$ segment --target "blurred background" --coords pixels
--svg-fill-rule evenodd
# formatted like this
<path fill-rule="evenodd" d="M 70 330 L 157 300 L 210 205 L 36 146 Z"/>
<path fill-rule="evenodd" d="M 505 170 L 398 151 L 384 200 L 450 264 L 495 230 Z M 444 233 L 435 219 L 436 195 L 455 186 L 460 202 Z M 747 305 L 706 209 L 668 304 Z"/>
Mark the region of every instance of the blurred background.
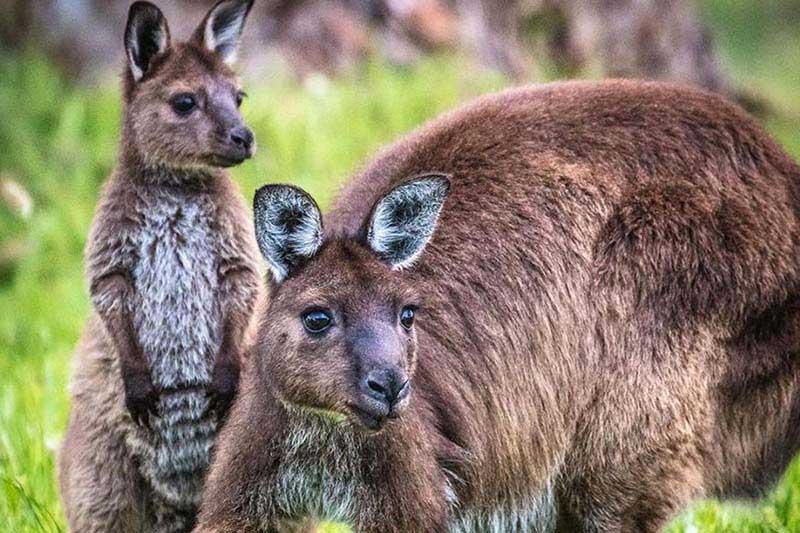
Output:
<path fill-rule="evenodd" d="M 249 202 L 254 188 L 266 182 L 293 182 L 307 189 L 325 206 L 345 178 L 382 145 L 464 100 L 508 86 L 570 78 L 626 77 L 671 80 L 720 92 L 754 113 L 793 156 L 800 159 L 800 0 L 257 0 L 245 31 L 239 65 L 249 97 L 242 109 L 260 144 L 257 156 L 232 172 Z M 124 65 L 122 39 L 129 1 L 87 0 L 0 0 L 0 531 L 64 531 L 54 475 L 55 452 L 66 423 L 70 358 L 89 308 L 82 268 L 82 251 L 100 187 L 114 164 L 117 149 L 120 102 L 118 79 Z M 699 502 L 675 520 L 669 531 L 800 532 L 800 462 L 796 461 L 779 486 L 761 501 L 733 503 Z M 168 17 L 174 39 L 187 37 L 213 2 L 202 0 L 156 0 Z"/>

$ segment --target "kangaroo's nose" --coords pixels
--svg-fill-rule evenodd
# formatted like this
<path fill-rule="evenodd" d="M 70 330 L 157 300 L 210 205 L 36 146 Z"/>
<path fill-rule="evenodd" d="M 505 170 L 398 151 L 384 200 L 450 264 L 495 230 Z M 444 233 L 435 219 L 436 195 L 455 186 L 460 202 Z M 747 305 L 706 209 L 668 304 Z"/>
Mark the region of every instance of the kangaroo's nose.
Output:
<path fill-rule="evenodd" d="M 377 369 L 369 372 L 362 380 L 361 385 L 362 393 L 386 405 L 387 409 L 389 409 L 407 396 L 409 389 L 409 384 L 407 376 L 405 372 L 399 369 Z"/>
<path fill-rule="evenodd" d="M 230 133 L 230 138 L 231 142 L 248 152 L 249 152 L 252 147 L 254 136 L 252 132 L 248 127 L 240 126 L 232 129 Z"/>

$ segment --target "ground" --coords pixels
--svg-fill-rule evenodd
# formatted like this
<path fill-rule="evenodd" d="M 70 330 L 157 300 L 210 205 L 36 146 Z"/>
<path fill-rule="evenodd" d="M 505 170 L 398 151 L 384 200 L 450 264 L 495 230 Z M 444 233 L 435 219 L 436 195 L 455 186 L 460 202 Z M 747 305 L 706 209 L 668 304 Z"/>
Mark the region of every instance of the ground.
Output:
<path fill-rule="evenodd" d="M 115 81 L 91 88 L 70 88 L 47 62 L 34 54 L 0 58 L 0 180 L 13 179 L 24 185 L 34 198 L 34 209 L 28 218 L 17 216 L 0 204 L 0 532 L 59 531 L 66 529 L 55 484 L 54 454 L 65 428 L 68 405 L 67 389 L 71 354 L 89 309 L 82 268 L 81 254 L 99 188 L 114 162 L 118 132 L 119 99 Z M 310 191 L 325 206 L 343 180 L 381 145 L 459 102 L 508 84 L 499 77 L 478 73 L 458 57 L 429 58 L 414 68 L 399 70 L 375 63 L 342 80 L 311 79 L 301 85 L 283 78 L 248 84 L 244 115 L 255 131 L 260 149 L 255 159 L 232 171 L 248 200 L 257 186 L 266 182 L 292 182 Z M 739 86 L 771 100 L 775 111 L 766 124 L 788 150 L 800 158 L 800 74 L 800 27 L 771 23 L 770 14 L 741 2 L 717 0 L 706 3 L 705 14 L 716 31 L 724 62 Z M 669 531 L 738 532 L 800 532 L 800 461 L 796 461 L 777 488 L 762 501 L 746 503 L 699 502 L 675 520 Z M 23 258 L 10 264 L 2 258 L 19 249 Z"/>

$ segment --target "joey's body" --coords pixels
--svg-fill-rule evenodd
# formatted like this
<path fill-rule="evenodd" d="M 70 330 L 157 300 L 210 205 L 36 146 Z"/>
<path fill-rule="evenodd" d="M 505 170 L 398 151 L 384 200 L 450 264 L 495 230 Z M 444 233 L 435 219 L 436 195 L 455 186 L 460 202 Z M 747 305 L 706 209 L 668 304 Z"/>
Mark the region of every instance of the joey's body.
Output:
<path fill-rule="evenodd" d="M 715 96 L 665 84 L 621 82 L 559 84 L 511 91 L 484 98 L 422 128 L 386 150 L 346 187 L 326 219 L 325 240 L 279 282 L 262 320 L 253 365 L 222 436 L 200 521 L 199 531 L 267 530 L 304 515 L 345 519 L 363 531 L 656 531 L 693 498 L 759 495 L 776 480 L 800 446 L 800 318 L 798 314 L 800 169 L 745 113 Z M 408 406 L 374 432 L 352 407 L 352 379 L 365 357 L 351 355 L 364 327 L 394 335 L 380 324 L 381 302 L 421 300 L 419 317 L 399 365 L 412 385 Z M 427 248 L 406 270 L 391 270 L 376 255 L 369 210 L 381 194 L 410 178 L 433 171 L 450 175 L 451 189 Z M 292 320 L 307 306 L 330 306 L 334 325 L 322 338 L 296 333 Z M 285 482 L 286 472 L 305 481 L 302 492 Z"/>
<path fill-rule="evenodd" d="M 89 425 L 108 425 L 96 437 L 119 457 L 108 459 L 98 452 L 97 475 L 128 467 L 135 471 L 144 495 L 152 491 L 155 503 L 143 498 L 137 505 L 165 504 L 187 512 L 199 506 L 205 472 L 210 462 L 213 443 L 220 420 L 217 412 L 210 408 L 213 372 L 222 344 L 224 310 L 235 305 L 250 309 L 259 286 L 253 244 L 245 238 L 251 223 L 235 185 L 223 175 L 192 176 L 193 183 L 154 183 L 116 174 L 106 186 L 87 249 L 88 271 L 98 280 L 116 268 L 126 268 L 131 281 L 130 305 L 133 326 L 155 387 L 161 391 L 150 427 L 142 427 L 129 417 L 123 400 L 124 390 L 118 357 L 99 316 L 92 317 L 78 352 L 73 379 L 72 421 L 64 446 L 67 454 Z M 83 469 L 75 469 L 66 481 L 78 492 L 92 486 Z M 229 269 L 246 273 L 239 287 L 229 287 L 223 277 Z M 94 450 L 102 447 L 100 442 L 86 442 Z"/>
<path fill-rule="evenodd" d="M 235 79 L 216 52 L 203 42 L 204 31 L 194 42 L 171 46 L 165 21 L 155 6 L 137 3 L 132 7 L 126 42 L 132 63 L 125 80 L 125 104 L 120 160 L 98 204 L 86 251 L 86 269 L 94 310 L 77 351 L 72 382 L 72 405 L 69 426 L 60 457 L 60 478 L 63 501 L 70 528 L 75 531 L 185 531 L 193 527 L 217 433 L 238 384 L 240 360 L 260 282 L 250 218 L 236 186 L 223 168 L 251 156 L 252 134 L 237 120 Z M 243 19 L 250 3 L 230 2 L 215 6 L 206 22 L 224 8 Z M 200 102 L 187 111 L 173 103 L 180 98 Z M 148 47 L 149 34 L 163 49 Z M 236 142 L 233 135 L 250 136 L 246 142 Z"/>

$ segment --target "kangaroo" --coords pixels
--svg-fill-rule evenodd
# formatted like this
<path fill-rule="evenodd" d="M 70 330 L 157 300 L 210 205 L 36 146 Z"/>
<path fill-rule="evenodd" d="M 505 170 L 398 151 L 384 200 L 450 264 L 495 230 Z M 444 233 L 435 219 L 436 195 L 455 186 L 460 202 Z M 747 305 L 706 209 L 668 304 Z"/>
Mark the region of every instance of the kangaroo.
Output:
<path fill-rule="evenodd" d="M 72 404 L 66 437 L 60 455 L 60 482 L 62 498 L 70 528 L 75 531 L 186 531 L 193 526 L 215 438 L 237 389 L 243 347 L 255 300 L 261 289 L 256 242 L 252 236 L 250 216 L 225 168 L 239 164 L 254 155 L 254 135 L 244 124 L 239 110 L 244 94 L 231 66 L 252 0 L 229 0 L 216 3 L 189 41 L 172 45 L 167 22 L 158 7 L 143 1 L 131 5 L 124 41 L 128 59 L 123 78 L 124 107 L 119 161 L 101 196 L 86 248 L 86 269 L 94 312 L 79 343 L 71 386 Z"/>
<path fill-rule="evenodd" d="M 569 82 L 514 90 L 483 98 L 426 126 L 390 147 L 344 189 L 325 221 L 310 196 L 292 186 L 266 185 L 254 197 L 256 239 L 270 267 L 270 299 L 258 323 L 258 336 L 208 478 L 197 532 L 272 531 L 304 516 L 350 522 L 359 531 L 657 531 L 693 498 L 759 496 L 781 473 L 800 445 L 800 168 L 741 109 L 710 93 L 651 82 Z"/>

